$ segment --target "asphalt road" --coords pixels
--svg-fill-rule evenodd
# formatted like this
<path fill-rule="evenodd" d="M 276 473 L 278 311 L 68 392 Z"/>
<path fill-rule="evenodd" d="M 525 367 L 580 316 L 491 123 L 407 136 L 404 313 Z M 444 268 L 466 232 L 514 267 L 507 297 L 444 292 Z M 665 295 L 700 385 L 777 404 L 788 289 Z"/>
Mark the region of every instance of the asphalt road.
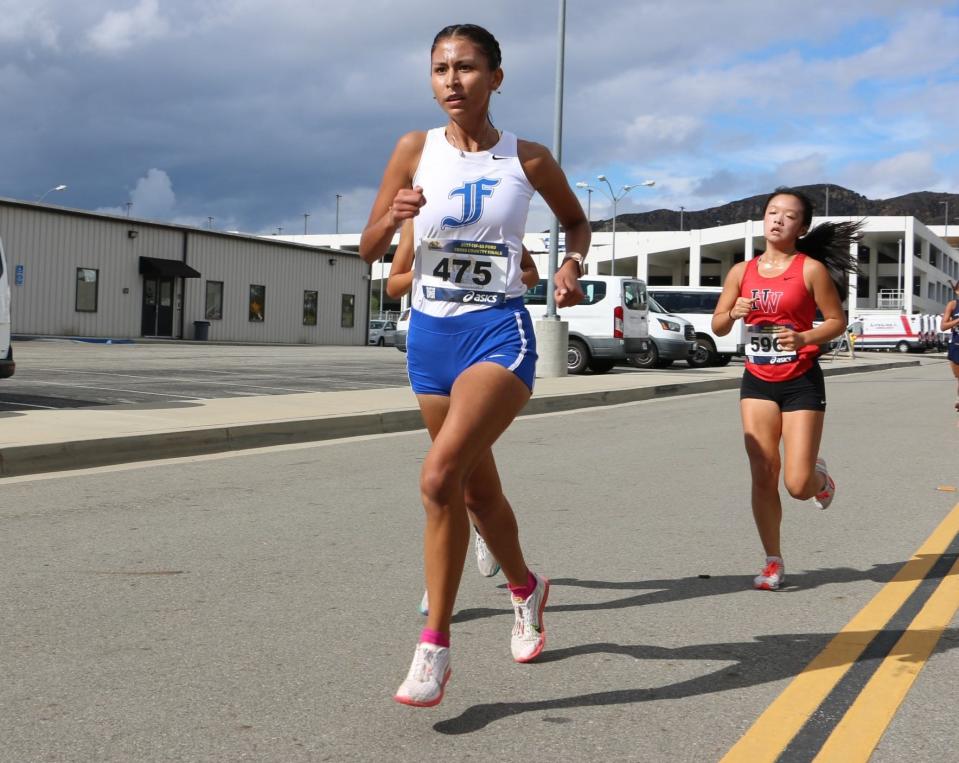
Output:
<path fill-rule="evenodd" d="M 16 341 L 14 349 L 17 366 L 16 375 L 0 382 L 0 411 L 51 408 L 78 408 L 117 404 L 133 404 L 321 391 L 369 389 L 408 385 L 404 354 L 391 347 L 269 346 L 163 343 L 104 344 L 65 340 Z"/>
<path fill-rule="evenodd" d="M 514 423 L 495 451 L 532 566 L 554 580 L 547 615 L 548 647 L 538 664 L 513 665 L 508 644 L 512 618 L 501 579 L 482 579 L 468 562 L 453 632 L 453 678 L 442 706 L 420 711 L 394 704 L 390 697 L 405 673 L 422 620 L 415 610 L 422 591 L 417 473 L 428 440 L 419 432 L 4 480 L 0 519 L 0 760 L 549 760 L 707 761 L 720 759 L 778 694 L 888 581 L 959 500 L 937 486 L 957 484 L 955 386 L 944 362 L 916 368 L 826 379 L 829 398 L 824 453 L 838 482 L 837 500 L 826 513 L 786 498 L 784 536 L 790 587 L 781 593 L 754 592 L 749 583 L 763 561 L 748 507 L 748 480 L 734 391 L 523 418 Z M 876 750 L 873 761 L 955 761 L 955 708 L 959 702 L 959 625 L 954 618 Z"/>
<path fill-rule="evenodd" d="M 0 411 L 77 408 L 119 404 L 137 404 L 324 391 L 376 389 L 408 385 L 405 354 L 392 347 L 281 346 L 251 346 L 181 343 L 128 343 L 108 344 L 66 340 L 17 341 L 14 347 L 17 369 L 13 377 L 0 381 Z M 615 368 L 612 373 L 644 373 L 627 366 Z M 688 367 L 680 362 L 668 372 L 682 374 Z"/>

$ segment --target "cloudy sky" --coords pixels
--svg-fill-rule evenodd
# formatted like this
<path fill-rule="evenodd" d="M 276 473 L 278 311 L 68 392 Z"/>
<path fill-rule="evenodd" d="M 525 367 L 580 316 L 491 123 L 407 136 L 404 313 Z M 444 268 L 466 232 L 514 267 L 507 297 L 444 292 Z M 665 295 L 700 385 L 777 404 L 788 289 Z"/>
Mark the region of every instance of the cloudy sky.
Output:
<path fill-rule="evenodd" d="M 69 186 L 45 200 L 80 209 L 122 211 L 132 201 L 132 216 L 204 225 L 255 232 L 301 232 L 308 212 L 310 233 L 333 231 L 336 195 L 340 193 L 340 230 L 361 230 L 386 161 L 399 134 L 443 123 L 429 91 L 429 46 L 436 31 L 450 22 L 478 22 L 493 31 L 503 48 L 506 79 L 492 106 L 496 124 L 551 146 L 558 2 L 554 0 L 487 0 L 464 18 L 457 4 L 413 0 L 0 0 L 0 196 L 33 200 L 60 182 Z M 619 207 L 620 211 L 708 207 L 786 183 L 832 182 L 877 199 L 916 190 L 959 191 L 959 0 L 723 0 L 568 0 L 564 166 L 572 182 L 606 174 L 616 186 L 655 178 L 656 187 L 636 189 Z M 531 215 L 530 228 L 546 228 L 547 214 L 538 202 Z M 609 216 L 608 204 L 593 194 L 593 218 Z"/>

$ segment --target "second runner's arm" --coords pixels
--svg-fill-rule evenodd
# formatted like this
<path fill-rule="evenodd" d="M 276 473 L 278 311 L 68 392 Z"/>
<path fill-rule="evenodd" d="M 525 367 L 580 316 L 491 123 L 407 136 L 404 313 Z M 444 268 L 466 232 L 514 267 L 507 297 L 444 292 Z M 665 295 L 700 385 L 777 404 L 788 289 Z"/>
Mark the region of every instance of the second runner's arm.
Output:
<path fill-rule="evenodd" d="M 410 292 L 413 278 L 413 272 L 412 268 L 414 259 L 413 242 L 413 226 L 412 221 L 406 221 L 400 231 L 400 239 L 392 261 L 386 287 L 387 294 L 394 299 L 401 297 Z"/>
<path fill-rule="evenodd" d="M 725 280 L 723 289 L 716 306 L 711 323 L 712 332 L 718 336 L 724 336 L 730 333 L 737 319 L 746 317 L 751 309 L 751 301 L 747 298 L 740 296 L 742 279 L 745 271 L 745 263 L 738 263 L 730 269 Z"/>

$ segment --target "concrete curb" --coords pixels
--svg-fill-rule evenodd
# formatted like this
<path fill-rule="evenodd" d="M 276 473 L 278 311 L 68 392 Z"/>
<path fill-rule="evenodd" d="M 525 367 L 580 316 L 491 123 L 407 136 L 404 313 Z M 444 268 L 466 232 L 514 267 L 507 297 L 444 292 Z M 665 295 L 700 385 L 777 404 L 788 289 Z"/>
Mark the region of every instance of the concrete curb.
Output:
<path fill-rule="evenodd" d="M 295 420 L 279 420 L 246 425 L 229 425 L 169 432 L 153 432 L 136 435 L 0 448 L 0 478 L 160 459 L 228 452 L 263 447 L 423 429 L 419 410 L 413 407 L 392 411 Z M 522 416 L 620 404 L 673 396 L 699 394 L 737 388 L 741 379 L 731 378 L 580 393 L 533 397 L 522 412 Z M 920 360 L 859 366 L 824 368 L 824 376 L 844 375 L 919 366 Z"/>

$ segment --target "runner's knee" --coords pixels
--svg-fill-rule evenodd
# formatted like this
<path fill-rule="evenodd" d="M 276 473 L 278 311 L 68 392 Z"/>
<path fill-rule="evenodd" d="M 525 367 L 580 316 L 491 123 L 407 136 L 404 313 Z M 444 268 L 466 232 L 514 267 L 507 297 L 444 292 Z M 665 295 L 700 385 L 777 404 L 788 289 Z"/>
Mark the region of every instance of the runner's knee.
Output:
<path fill-rule="evenodd" d="M 452 463 L 444 463 L 427 459 L 423 466 L 420 479 L 420 488 L 425 500 L 430 504 L 444 507 L 454 503 L 463 490 L 462 472 Z"/>

